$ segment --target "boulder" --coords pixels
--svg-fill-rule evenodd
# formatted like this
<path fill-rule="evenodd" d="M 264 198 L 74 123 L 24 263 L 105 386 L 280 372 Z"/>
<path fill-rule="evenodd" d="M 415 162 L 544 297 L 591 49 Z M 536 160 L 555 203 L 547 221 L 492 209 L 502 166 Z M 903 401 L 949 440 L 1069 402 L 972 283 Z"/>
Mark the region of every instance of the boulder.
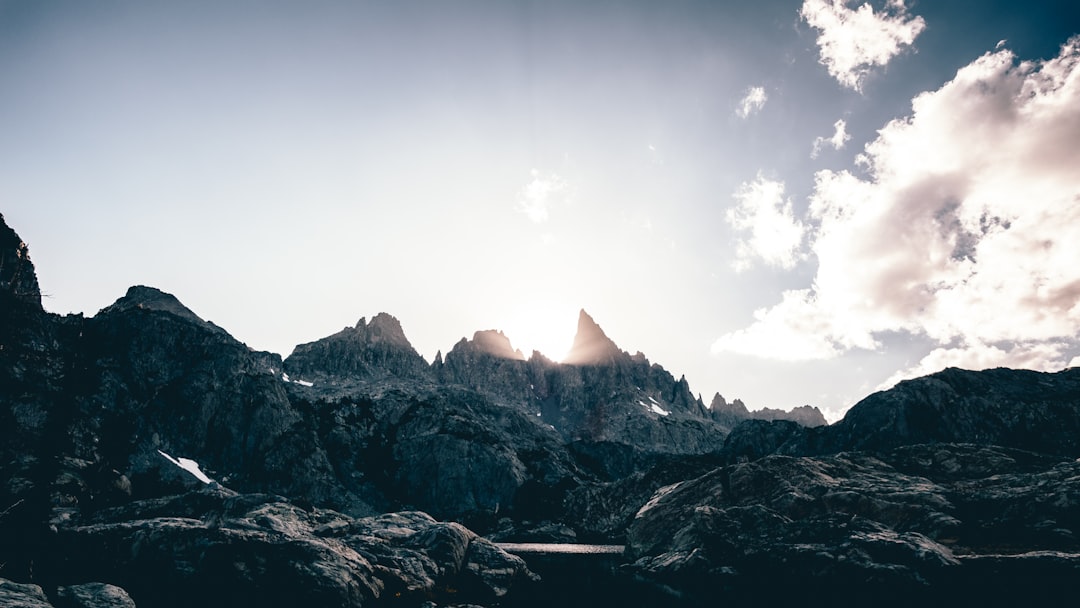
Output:
<path fill-rule="evenodd" d="M 48 600 L 40 586 L 32 584 L 23 584 L 0 578 L 0 604 L 6 608 L 54 608 Z"/>
<path fill-rule="evenodd" d="M 135 608 L 135 603 L 124 589 L 113 585 L 102 583 L 85 583 L 76 585 L 62 586 L 57 588 L 55 604 L 56 608 Z"/>

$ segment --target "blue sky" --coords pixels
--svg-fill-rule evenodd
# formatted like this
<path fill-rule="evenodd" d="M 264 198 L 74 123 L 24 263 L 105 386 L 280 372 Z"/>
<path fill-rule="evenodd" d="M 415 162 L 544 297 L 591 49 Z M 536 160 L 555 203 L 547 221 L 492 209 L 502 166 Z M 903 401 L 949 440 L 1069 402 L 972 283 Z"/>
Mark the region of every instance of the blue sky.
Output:
<path fill-rule="evenodd" d="M 428 359 L 479 329 L 502 328 L 515 345 L 557 357 L 571 342 L 579 308 L 587 309 L 623 349 L 643 352 L 703 393 L 742 398 L 752 408 L 816 404 L 833 417 L 876 388 L 945 366 L 1058 368 L 1077 363 L 1080 289 L 1080 145 L 1079 9 L 1071 2 L 785 0 L 769 2 L 40 2 L 0 0 L 0 211 L 30 245 L 49 311 L 95 313 L 136 284 L 159 286 L 254 348 L 282 353 L 384 310 L 398 317 L 411 341 Z"/>

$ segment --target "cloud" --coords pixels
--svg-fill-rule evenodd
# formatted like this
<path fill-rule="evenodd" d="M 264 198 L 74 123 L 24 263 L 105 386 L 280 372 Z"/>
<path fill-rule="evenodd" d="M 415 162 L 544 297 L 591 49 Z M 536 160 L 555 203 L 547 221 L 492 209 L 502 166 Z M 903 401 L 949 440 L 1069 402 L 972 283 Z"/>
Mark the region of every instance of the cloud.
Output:
<path fill-rule="evenodd" d="M 840 84 L 861 92 L 864 79 L 874 66 L 884 66 L 913 42 L 927 25 L 921 16 L 909 16 L 903 0 L 889 0 L 882 12 L 875 12 L 868 2 L 855 9 L 847 8 L 853 0 L 805 0 L 799 14 L 808 24 L 819 32 L 816 42 L 820 53 L 819 61 Z"/>
<path fill-rule="evenodd" d="M 555 173 L 543 174 L 534 168 L 531 173 L 532 179 L 518 192 L 516 208 L 519 212 L 523 213 L 532 221 L 536 223 L 542 223 L 547 221 L 549 217 L 549 209 L 553 202 L 560 200 L 564 202 L 568 201 L 571 191 L 570 185 L 561 177 Z"/>
<path fill-rule="evenodd" d="M 719 338 L 713 349 L 789 359 L 828 359 L 855 348 L 880 350 L 878 337 L 889 331 L 927 337 L 937 346 L 920 362 L 891 379 L 926 373 L 944 365 L 1060 368 L 1077 349 L 1080 332 L 1080 158 L 1080 37 L 1073 37 L 1051 60 L 1019 62 L 1008 49 L 986 54 L 959 70 L 950 83 L 914 98 L 910 116 L 889 122 L 863 153 L 864 178 L 847 171 L 818 171 L 809 207 L 809 246 L 819 265 L 810 288 L 785 292 L 779 305 L 755 312 L 752 325 Z M 768 340 L 768 348 L 753 343 Z"/>
<path fill-rule="evenodd" d="M 741 118 L 746 119 L 752 114 L 760 111 L 764 106 L 768 98 L 764 88 L 760 86 L 748 87 L 744 96 L 739 103 L 736 113 Z"/>
<path fill-rule="evenodd" d="M 838 119 L 834 124 L 834 133 L 831 137 L 827 138 L 819 136 L 814 140 L 810 158 L 817 158 L 823 146 L 828 145 L 832 147 L 836 150 L 840 150 L 852 137 L 846 131 L 846 122 L 842 119 Z"/>
<path fill-rule="evenodd" d="M 748 233 L 748 237 L 738 241 L 735 261 L 732 266 L 740 272 L 751 267 L 754 260 L 759 259 L 768 265 L 786 269 L 792 267 L 803 257 L 800 251 L 806 228 L 794 218 L 791 199 L 784 199 L 784 183 L 767 179 L 759 174 L 753 182 L 743 183 L 733 195 L 739 204 L 727 211 L 726 219 L 736 230 Z"/>

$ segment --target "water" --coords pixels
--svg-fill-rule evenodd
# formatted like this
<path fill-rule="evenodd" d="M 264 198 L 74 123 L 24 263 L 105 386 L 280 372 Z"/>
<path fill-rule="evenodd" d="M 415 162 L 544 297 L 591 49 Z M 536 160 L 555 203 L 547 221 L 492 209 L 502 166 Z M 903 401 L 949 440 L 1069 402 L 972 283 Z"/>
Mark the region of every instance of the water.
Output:
<path fill-rule="evenodd" d="M 559 554 L 582 555 L 622 555 L 625 549 L 624 545 L 602 545 L 559 543 L 495 543 L 506 552 L 523 556 L 532 555 L 552 555 Z"/>

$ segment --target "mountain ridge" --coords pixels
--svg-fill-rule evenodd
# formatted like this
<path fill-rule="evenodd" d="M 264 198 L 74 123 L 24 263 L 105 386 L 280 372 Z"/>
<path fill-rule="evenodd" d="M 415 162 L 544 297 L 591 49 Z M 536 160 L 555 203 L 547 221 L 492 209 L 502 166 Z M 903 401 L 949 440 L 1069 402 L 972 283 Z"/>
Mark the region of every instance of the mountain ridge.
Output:
<path fill-rule="evenodd" d="M 509 592 L 526 598 L 536 580 L 522 561 L 475 534 L 502 539 L 626 543 L 625 565 L 602 575 L 624 588 L 660 594 L 656 605 L 708 606 L 720 596 L 735 603 L 802 594 L 835 599 L 853 591 L 856 604 L 879 597 L 964 600 L 1006 597 L 1015 605 L 1034 575 L 1043 589 L 1070 590 L 1080 563 L 1080 367 L 1053 373 L 1003 369 L 972 371 L 949 368 L 865 397 L 836 424 L 816 426 L 753 417 L 743 402 L 715 395 L 707 408 L 683 377 L 617 347 L 585 311 L 579 316 L 584 357 L 575 365 L 519 354 L 497 330 L 480 330 L 428 364 L 412 347 L 395 317 L 383 313 L 298 348 L 289 358 L 253 350 L 161 290 L 139 285 L 92 317 L 48 314 L 35 299 L 28 248 L 17 236 L 0 240 L 0 257 L 21 271 L 0 277 L 0 519 L 0 599 L 18 589 L 45 606 L 69 585 L 96 581 L 93 593 L 132 593 L 144 608 L 171 608 L 194 589 L 221 588 L 227 592 L 203 598 L 209 608 L 236 605 L 248 593 L 297 598 L 314 589 L 316 606 L 499 604 Z"/>

